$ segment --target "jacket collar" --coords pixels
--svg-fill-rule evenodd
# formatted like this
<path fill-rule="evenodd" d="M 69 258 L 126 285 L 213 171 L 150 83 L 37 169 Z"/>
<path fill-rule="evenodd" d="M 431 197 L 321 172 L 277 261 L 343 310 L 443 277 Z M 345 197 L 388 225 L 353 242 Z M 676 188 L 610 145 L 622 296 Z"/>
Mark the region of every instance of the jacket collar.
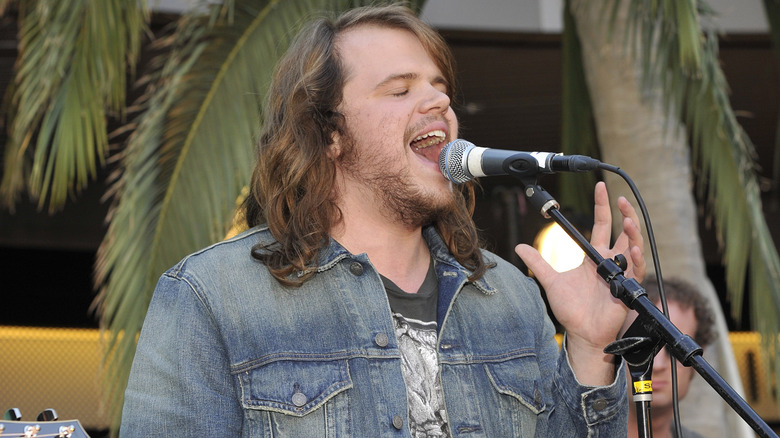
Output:
<path fill-rule="evenodd" d="M 470 276 L 473 272 L 460 264 L 451 253 L 434 226 L 428 226 L 423 229 L 423 236 L 427 243 L 433 258 L 439 263 L 449 265 L 453 271 L 445 270 L 444 275 L 453 275 L 448 272 L 454 272 L 466 279 Z M 494 294 L 497 291 L 486 281 L 484 274 L 481 278 L 471 283 L 482 292 L 488 295 Z M 483 252 L 483 257 L 488 255 Z"/>
<path fill-rule="evenodd" d="M 472 271 L 461 265 L 453 256 L 434 226 L 430 225 L 422 228 L 422 234 L 428 246 L 433 259 L 438 263 L 449 267 L 443 269 L 444 275 L 457 276 L 465 280 L 472 274 Z M 338 242 L 330 237 L 328 244 L 320 253 L 316 270 L 318 272 L 322 272 L 328 270 L 340 261 L 348 257 L 368 260 L 365 254 L 357 255 L 353 255 Z M 489 285 L 484 276 L 472 284 L 482 292 L 489 295 L 497 291 Z M 298 274 L 303 276 L 305 271 Z"/>

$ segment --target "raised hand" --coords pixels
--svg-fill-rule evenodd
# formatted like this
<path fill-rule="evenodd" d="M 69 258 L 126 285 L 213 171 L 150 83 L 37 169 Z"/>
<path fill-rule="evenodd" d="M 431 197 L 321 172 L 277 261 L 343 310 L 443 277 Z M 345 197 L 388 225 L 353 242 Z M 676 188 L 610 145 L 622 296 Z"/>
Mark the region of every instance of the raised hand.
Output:
<path fill-rule="evenodd" d="M 546 292 L 549 304 L 556 318 L 566 329 L 569 358 L 575 372 L 582 383 L 594 385 L 608 384 L 615 375 L 611 356 L 603 353 L 603 348 L 615 339 L 625 319 L 628 308 L 610 294 L 608 285 L 596 271 L 596 265 L 587 257 L 578 268 L 562 273 L 555 271 L 531 246 L 520 244 L 515 250 L 539 281 Z M 641 281 L 646 271 L 646 264 L 643 255 L 643 240 L 636 211 L 623 196 L 616 201 L 623 218 L 621 232 L 611 248 L 612 220 L 608 194 L 604 182 L 599 182 L 595 188 L 594 226 L 592 230 L 591 245 L 605 258 L 611 258 L 618 254 L 624 254 L 629 264 L 624 275 Z"/>

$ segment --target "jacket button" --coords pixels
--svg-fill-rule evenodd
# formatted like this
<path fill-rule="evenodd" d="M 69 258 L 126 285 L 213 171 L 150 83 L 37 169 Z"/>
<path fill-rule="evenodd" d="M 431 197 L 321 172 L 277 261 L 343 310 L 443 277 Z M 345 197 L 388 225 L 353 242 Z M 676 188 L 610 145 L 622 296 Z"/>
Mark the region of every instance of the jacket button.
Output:
<path fill-rule="evenodd" d="M 541 392 L 538 387 L 536 382 L 535 381 L 534 396 L 534 402 L 535 406 L 537 409 L 541 409 L 543 405 L 543 400 Z"/>
<path fill-rule="evenodd" d="M 392 420 L 393 427 L 394 427 L 400 431 L 403 427 L 403 420 L 401 416 L 399 415 L 395 415 Z"/>
<path fill-rule="evenodd" d="M 389 344 L 389 340 L 388 336 L 384 333 L 379 333 L 375 336 L 374 340 L 375 344 L 380 347 L 385 347 Z"/>
<path fill-rule="evenodd" d="M 604 399 L 598 399 L 593 402 L 592 408 L 596 411 L 602 411 L 607 408 L 607 401 Z"/>
<path fill-rule="evenodd" d="M 300 392 L 297 392 L 293 394 L 292 399 L 293 404 L 297 407 L 301 407 L 304 406 L 307 402 L 307 398 L 304 394 Z"/>
<path fill-rule="evenodd" d="M 361 263 L 357 262 L 352 262 L 349 269 L 353 275 L 358 276 L 362 275 L 363 271 L 363 267 Z"/>

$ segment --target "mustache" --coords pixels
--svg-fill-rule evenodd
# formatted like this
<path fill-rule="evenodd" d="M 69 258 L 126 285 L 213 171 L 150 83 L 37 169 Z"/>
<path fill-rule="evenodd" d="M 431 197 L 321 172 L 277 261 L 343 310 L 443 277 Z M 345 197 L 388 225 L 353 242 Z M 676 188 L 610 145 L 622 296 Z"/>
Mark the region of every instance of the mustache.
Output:
<path fill-rule="evenodd" d="M 444 122 L 447 126 L 449 135 L 451 135 L 452 128 L 452 124 L 446 118 L 443 114 L 441 115 L 433 115 L 427 116 L 413 125 L 405 129 L 404 133 L 404 137 L 408 144 L 412 138 L 415 134 L 423 129 L 427 126 L 435 122 Z"/>

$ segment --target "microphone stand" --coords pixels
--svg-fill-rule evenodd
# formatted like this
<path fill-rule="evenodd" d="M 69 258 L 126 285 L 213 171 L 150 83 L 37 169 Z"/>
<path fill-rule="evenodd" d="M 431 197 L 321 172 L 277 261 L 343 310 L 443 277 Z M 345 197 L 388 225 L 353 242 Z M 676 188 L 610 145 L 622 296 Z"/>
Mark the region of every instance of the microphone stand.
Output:
<path fill-rule="evenodd" d="M 626 333 L 631 335 L 611 343 L 604 351 L 609 354 L 622 355 L 627 362 L 634 381 L 634 395 L 639 420 L 643 421 L 639 431 L 646 437 L 652 436 L 650 425 L 649 405 L 651 397 L 649 389 L 649 379 L 652 368 L 652 359 L 662 346 L 666 345 L 670 353 L 685 366 L 692 366 L 739 415 L 762 437 L 778 437 L 768 425 L 748 404 L 714 369 L 702 356 L 702 348 L 689 336 L 684 334 L 648 299 L 645 291 L 637 281 L 623 275 L 628 262 L 621 253 L 613 259 L 605 259 L 592 246 L 560 212 L 558 202 L 537 183 L 538 163 L 516 160 L 504 167 L 508 174 L 518 178 L 523 185 L 525 195 L 533 206 L 546 218 L 552 217 L 582 249 L 596 265 L 596 271 L 609 285 L 611 294 L 622 301 L 626 306 L 638 312 L 639 316 Z"/>

